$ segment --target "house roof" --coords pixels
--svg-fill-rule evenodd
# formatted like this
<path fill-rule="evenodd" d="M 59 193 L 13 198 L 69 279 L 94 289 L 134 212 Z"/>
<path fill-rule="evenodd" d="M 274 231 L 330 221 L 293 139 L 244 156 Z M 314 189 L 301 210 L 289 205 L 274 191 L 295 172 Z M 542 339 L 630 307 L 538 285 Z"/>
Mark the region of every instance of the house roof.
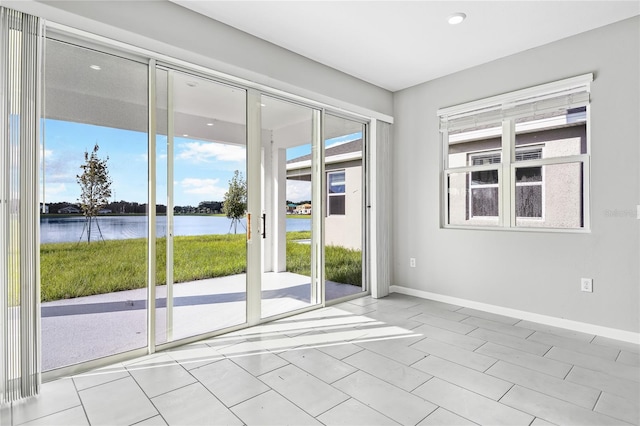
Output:
<path fill-rule="evenodd" d="M 361 152 L 362 150 L 362 139 L 358 139 L 353 141 L 352 141 L 329 147 L 325 151 L 325 159 L 327 160 L 332 157 L 345 154 Z M 311 154 L 301 156 L 287 161 L 287 164 L 302 162 L 311 160 Z"/>

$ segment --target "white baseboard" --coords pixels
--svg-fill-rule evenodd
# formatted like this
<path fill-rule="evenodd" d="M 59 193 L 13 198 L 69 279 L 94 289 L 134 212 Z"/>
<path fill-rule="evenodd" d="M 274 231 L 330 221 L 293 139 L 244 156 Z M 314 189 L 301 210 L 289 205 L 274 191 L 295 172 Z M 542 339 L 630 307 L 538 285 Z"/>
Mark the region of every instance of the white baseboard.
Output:
<path fill-rule="evenodd" d="M 516 318 L 571 330 L 605 337 L 632 343 L 640 344 L 640 333 L 636 333 L 628 331 L 600 326 L 566 319 L 549 316 L 478 302 L 405 287 L 393 285 L 390 285 L 390 292 L 394 292 L 466 307 L 492 313 Z"/>

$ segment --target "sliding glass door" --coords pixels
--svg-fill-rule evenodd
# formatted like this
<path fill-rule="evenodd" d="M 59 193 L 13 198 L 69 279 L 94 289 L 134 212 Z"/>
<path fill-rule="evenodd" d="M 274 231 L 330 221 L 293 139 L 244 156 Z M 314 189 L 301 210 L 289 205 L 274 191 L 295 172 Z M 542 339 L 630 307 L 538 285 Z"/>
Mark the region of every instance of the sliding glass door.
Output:
<path fill-rule="evenodd" d="M 331 115 L 322 110 L 247 88 L 238 87 L 141 58 L 112 55 L 49 38 L 46 48 L 45 97 L 41 159 L 41 270 L 43 371 L 58 370 L 102 358 L 118 359 L 245 326 L 323 304 L 327 300 L 359 294 L 365 289 L 363 275 L 365 169 L 363 160 L 365 127 L 362 123 Z"/>
<path fill-rule="evenodd" d="M 247 261 L 245 216 L 248 192 L 246 181 L 246 91 L 173 70 L 158 69 L 157 75 L 158 137 L 156 142 L 157 152 L 157 200 L 165 207 L 157 213 L 156 312 L 156 343 L 161 344 L 246 323 L 246 277 Z"/>
<path fill-rule="evenodd" d="M 262 141 L 262 182 L 263 188 L 262 211 L 263 231 L 262 257 L 261 316 L 265 318 L 303 308 L 320 303 L 321 299 L 319 282 L 321 269 L 321 237 L 322 201 L 314 189 L 322 186 L 321 176 L 316 166 L 320 164 L 319 149 L 319 124 L 320 112 L 307 107 L 266 96 L 261 97 Z"/>
<path fill-rule="evenodd" d="M 366 195 L 365 126 L 360 122 L 326 113 L 324 123 L 324 168 L 326 179 L 326 190 L 324 194 L 326 205 L 324 236 L 325 246 L 325 295 L 327 301 L 361 293 L 366 290 L 364 263 L 365 241 L 365 217 L 364 205 Z"/>
<path fill-rule="evenodd" d="M 46 42 L 45 75 L 45 97 L 41 153 L 41 193 L 40 240 L 42 359 L 42 367 L 45 371 L 147 347 L 147 246 L 148 206 L 147 175 L 148 139 L 147 64 L 52 40 Z"/>

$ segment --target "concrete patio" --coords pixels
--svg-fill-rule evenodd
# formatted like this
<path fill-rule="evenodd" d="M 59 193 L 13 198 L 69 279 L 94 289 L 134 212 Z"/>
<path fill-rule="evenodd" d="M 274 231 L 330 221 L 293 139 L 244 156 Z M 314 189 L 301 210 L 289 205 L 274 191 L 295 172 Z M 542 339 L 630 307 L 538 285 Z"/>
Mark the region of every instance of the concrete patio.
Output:
<path fill-rule="evenodd" d="M 147 289 L 138 289 L 42 303 L 42 369 L 47 371 L 147 346 Z M 160 344 L 231 327 L 245 323 L 246 301 L 246 276 L 242 274 L 227 277 L 208 279 L 174 285 L 173 328 L 167 330 L 166 286 L 157 286 L 156 291 L 156 343 Z M 264 318 L 310 306 L 310 277 L 286 272 L 264 274 L 262 294 L 262 317 Z M 360 287 L 326 281 L 326 301 L 361 292 Z"/>

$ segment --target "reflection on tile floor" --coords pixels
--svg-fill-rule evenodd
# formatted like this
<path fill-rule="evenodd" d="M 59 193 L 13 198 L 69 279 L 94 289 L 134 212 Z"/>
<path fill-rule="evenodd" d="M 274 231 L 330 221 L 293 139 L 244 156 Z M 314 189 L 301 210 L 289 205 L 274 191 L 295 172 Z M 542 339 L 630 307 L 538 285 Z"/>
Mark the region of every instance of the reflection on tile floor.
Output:
<path fill-rule="evenodd" d="M 405 295 L 393 294 L 383 299 L 362 298 L 89 372 L 44 384 L 41 396 L 1 409 L 1 425 L 107 425 L 288 424 L 365 425 L 522 424 L 526 425 L 565 424 L 638 424 L 640 420 L 640 346 Z"/>

